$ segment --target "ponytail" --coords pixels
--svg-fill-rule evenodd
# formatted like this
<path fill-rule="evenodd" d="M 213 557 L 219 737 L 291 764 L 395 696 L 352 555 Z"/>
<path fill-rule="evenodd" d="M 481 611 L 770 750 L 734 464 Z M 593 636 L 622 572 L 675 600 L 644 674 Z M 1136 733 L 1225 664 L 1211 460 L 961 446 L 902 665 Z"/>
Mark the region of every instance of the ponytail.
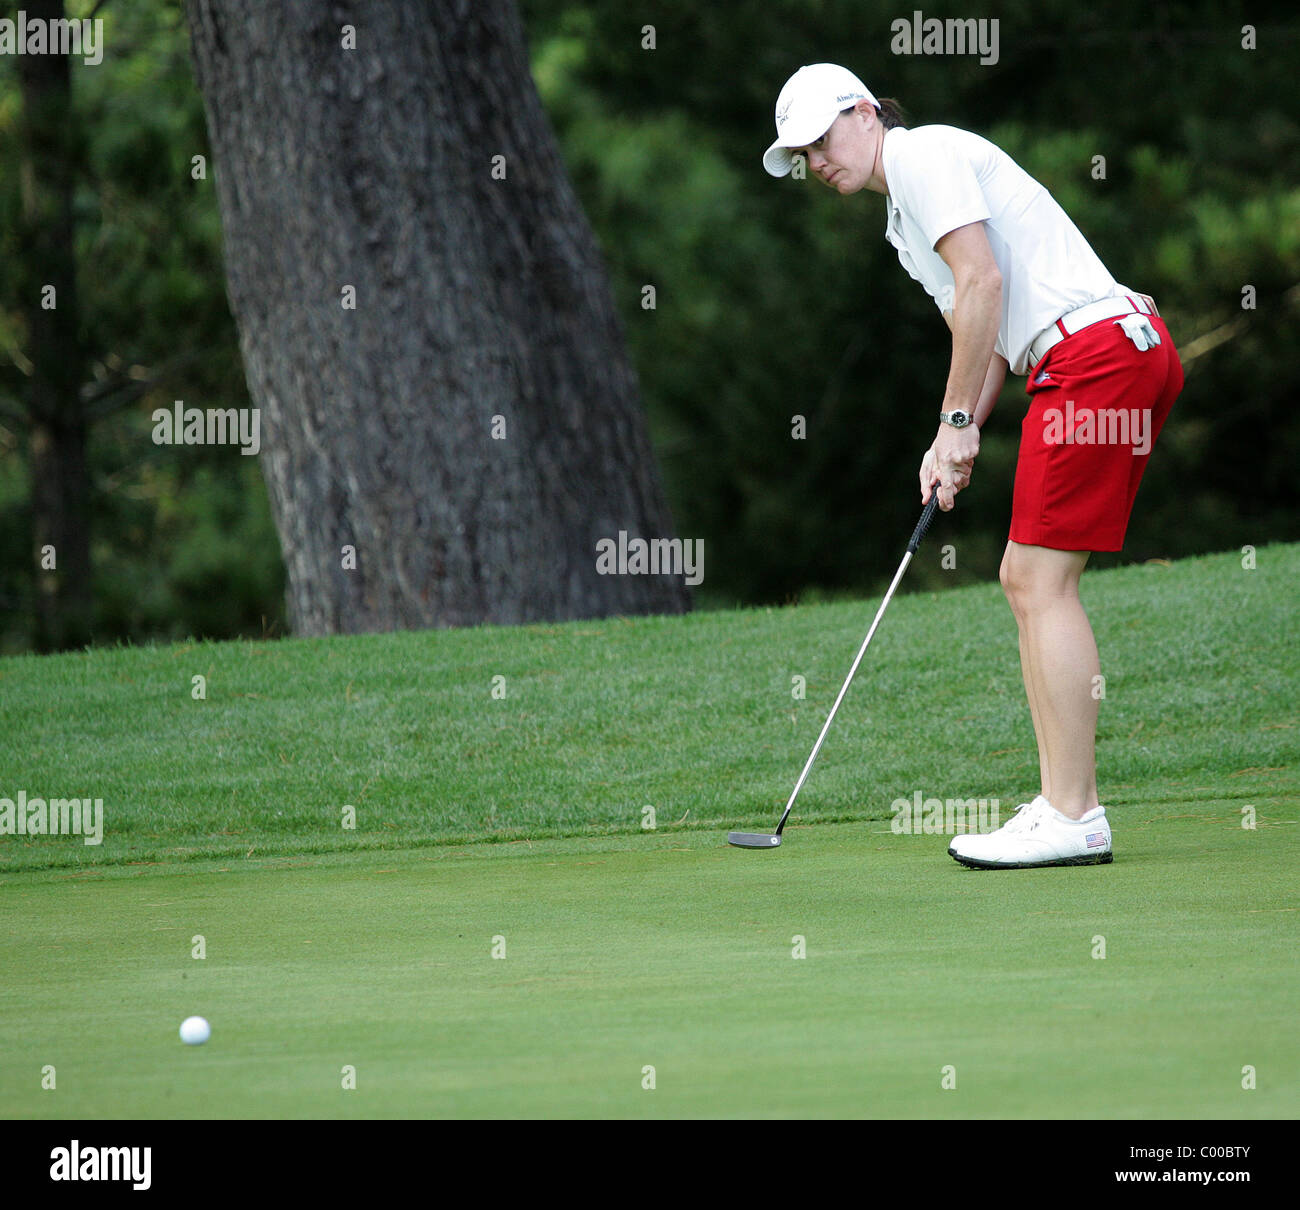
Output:
<path fill-rule="evenodd" d="M 891 98 L 879 98 L 879 119 L 886 130 L 898 128 L 906 128 L 907 114 L 899 102 Z"/>

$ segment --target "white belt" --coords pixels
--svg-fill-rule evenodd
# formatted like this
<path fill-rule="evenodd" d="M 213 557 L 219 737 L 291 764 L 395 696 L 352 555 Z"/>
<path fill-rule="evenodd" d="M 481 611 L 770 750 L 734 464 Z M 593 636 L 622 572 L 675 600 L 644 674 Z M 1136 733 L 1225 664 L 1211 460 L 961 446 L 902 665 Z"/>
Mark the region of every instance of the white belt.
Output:
<path fill-rule="evenodd" d="M 1036 365 L 1052 347 L 1067 336 L 1075 333 L 1092 324 L 1108 318 L 1124 316 L 1136 312 L 1159 315 L 1154 303 L 1148 296 L 1134 293 L 1098 300 L 1075 309 L 1065 314 L 1038 334 L 1030 345 L 1030 366 Z"/>

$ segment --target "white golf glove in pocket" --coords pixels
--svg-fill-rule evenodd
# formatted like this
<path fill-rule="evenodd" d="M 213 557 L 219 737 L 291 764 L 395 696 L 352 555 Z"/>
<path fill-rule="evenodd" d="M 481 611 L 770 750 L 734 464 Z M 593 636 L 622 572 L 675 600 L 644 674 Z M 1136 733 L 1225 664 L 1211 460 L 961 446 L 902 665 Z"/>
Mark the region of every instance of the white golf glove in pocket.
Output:
<path fill-rule="evenodd" d="M 1136 346 L 1139 351 L 1145 351 L 1160 344 L 1162 339 L 1145 314 L 1133 313 L 1113 322 L 1122 327 L 1125 334 Z"/>

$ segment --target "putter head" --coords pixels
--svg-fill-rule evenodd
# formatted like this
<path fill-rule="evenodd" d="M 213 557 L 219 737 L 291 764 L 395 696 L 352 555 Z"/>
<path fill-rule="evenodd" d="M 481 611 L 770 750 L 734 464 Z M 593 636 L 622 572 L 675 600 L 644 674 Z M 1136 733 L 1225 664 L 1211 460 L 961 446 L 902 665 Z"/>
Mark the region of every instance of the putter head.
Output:
<path fill-rule="evenodd" d="M 728 837 L 728 843 L 737 847 L 760 849 L 771 849 L 779 846 L 781 842 L 781 836 L 777 834 L 770 834 L 739 832 L 729 832 Z"/>

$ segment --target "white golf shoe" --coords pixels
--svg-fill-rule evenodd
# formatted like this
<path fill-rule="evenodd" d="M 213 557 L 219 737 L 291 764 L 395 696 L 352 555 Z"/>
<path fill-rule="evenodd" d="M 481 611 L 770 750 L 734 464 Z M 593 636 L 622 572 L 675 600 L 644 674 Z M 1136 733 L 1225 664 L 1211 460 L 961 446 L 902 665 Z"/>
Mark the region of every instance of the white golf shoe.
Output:
<path fill-rule="evenodd" d="M 1041 794 L 1030 803 L 1021 805 L 1014 816 L 1000 828 L 988 834 L 966 834 L 954 836 L 947 853 L 960 863 L 975 868 L 1005 869 L 1110 863 L 1113 859 L 1110 828 L 1103 807 L 1095 808 L 1077 821 L 1063 816 Z"/>

